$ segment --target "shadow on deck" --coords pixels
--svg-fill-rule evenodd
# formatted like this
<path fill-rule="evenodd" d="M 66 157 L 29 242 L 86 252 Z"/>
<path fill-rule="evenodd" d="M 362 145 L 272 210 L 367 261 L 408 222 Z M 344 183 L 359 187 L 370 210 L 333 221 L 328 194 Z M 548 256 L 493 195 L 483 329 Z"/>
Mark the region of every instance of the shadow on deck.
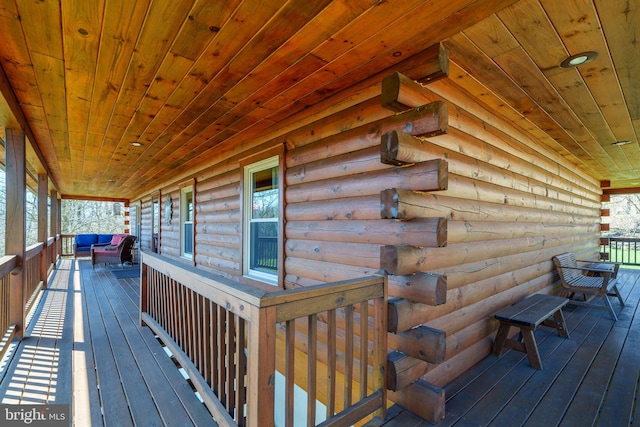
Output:
<path fill-rule="evenodd" d="M 640 407 L 636 406 L 640 369 L 640 312 L 638 306 L 640 299 L 640 270 L 621 269 L 619 275 L 619 288 L 626 305 L 622 309 L 615 299 L 613 304 L 619 318 L 617 322 L 612 321 L 607 310 L 590 309 L 583 307 L 567 306 L 563 309 L 570 335 L 569 339 L 560 338 L 554 329 L 542 327 L 535 333 L 544 370 L 531 368 L 524 353 L 509 350 L 500 358 L 490 355 L 446 386 L 446 417 L 437 427 L 460 426 L 624 426 L 635 425 L 634 420 L 640 419 Z M 433 425 L 395 407 L 390 410 L 385 426 L 422 427 Z"/>
<path fill-rule="evenodd" d="M 4 363 L 0 385 L 0 396 L 2 404 L 60 404 L 69 406 L 74 426 L 120 425 L 216 426 L 213 419 L 164 349 L 148 328 L 139 326 L 139 277 L 117 279 L 108 268 L 91 269 L 89 260 L 62 259 L 42 297 L 25 338 L 11 350 Z"/>

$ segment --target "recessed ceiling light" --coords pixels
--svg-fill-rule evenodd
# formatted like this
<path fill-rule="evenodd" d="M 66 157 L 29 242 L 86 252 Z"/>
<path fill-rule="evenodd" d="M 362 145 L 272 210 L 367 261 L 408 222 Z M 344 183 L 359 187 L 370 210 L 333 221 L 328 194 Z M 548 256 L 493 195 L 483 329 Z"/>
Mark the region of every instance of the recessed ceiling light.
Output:
<path fill-rule="evenodd" d="M 574 55 L 570 56 L 563 61 L 560 66 L 564 68 L 570 68 L 579 66 L 590 62 L 596 58 L 598 54 L 592 51 L 584 52 Z"/>
<path fill-rule="evenodd" d="M 131 142 L 130 141 L 130 145 L 131 145 L 135 147 L 139 147 L 143 146 L 143 144 L 139 142 L 135 141 Z"/>
<path fill-rule="evenodd" d="M 613 145 L 618 146 L 630 144 L 633 142 L 629 140 L 623 140 L 621 141 L 617 141 L 612 144 Z"/>

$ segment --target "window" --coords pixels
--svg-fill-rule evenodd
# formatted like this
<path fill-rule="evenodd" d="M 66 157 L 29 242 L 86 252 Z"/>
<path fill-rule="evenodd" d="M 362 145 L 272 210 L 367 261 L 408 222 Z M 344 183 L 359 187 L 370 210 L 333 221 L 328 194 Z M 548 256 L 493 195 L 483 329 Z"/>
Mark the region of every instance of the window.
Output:
<path fill-rule="evenodd" d="M 160 252 L 159 248 L 160 220 L 160 212 L 159 193 L 152 196 L 152 202 L 151 206 L 152 210 L 151 215 L 151 230 L 152 232 L 150 244 L 150 248 L 152 252 L 158 253 Z"/>
<path fill-rule="evenodd" d="M 188 259 L 193 259 L 194 233 L 193 234 L 194 214 L 194 207 L 193 186 L 189 184 L 189 186 L 181 188 L 180 199 L 180 212 L 181 234 L 181 256 Z"/>
<path fill-rule="evenodd" d="M 279 220 L 279 209 L 280 205 L 278 155 L 247 166 L 244 170 L 244 183 L 243 187 L 244 195 L 244 235 L 243 266 L 244 274 L 250 277 L 276 285 L 278 284 Z"/>

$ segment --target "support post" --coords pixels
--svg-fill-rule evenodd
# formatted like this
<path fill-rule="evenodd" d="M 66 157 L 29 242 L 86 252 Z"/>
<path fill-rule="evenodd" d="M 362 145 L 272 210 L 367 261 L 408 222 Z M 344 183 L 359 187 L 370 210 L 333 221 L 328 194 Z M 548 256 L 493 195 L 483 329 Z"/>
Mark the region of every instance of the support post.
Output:
<path fill-rule="evenodd" d="M 26 185 L 26 141 L 24 132 L 16 129 L 5 129 L 6 169 L 6 240 L 6 255 L 17 255 L 17 267 L 11 275 L 10 284 L 10 323 L 15 325 L 16 337 L 21 340 L 24 336 L 25 320 L 25 304 L 24 291 L 26 275 L 23 269 L 26 247 L 26 211 L 25 207 L 26 201 L 25 193 Z"/>
<path fill-rule="evenodd" d="M 57 260 L 60 254 L 60 250 L 61 246 L 58 240 L 59 235 L 58 228 L 59 206 L 56 190 L 51 190 L 50 195 L 51 210 L 50 213 L 50 237 L 54 237 L 54 248 L 51 261 L 54 265 L 54 269 L 57 262 Z"/>

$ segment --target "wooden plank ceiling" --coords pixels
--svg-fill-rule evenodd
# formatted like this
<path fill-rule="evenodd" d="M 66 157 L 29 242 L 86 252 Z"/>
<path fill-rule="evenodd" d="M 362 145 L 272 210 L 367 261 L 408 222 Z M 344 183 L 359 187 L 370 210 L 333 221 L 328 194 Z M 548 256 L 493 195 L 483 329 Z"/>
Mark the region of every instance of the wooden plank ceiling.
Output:
<path fill-rule="evenodd" d="M 9 85 L 31 130 L 27 132 L 62 195 L 131 198 L 154 189 L 169 176 L 179 176 L 206 162 L 220 143 L 234 136 L 255 137 L 287 117 L 440 41 L 451 50 L 451 78 L 500 114 L 516 121 L 599 180 L 610 180 L 612 187 L 640 187 L 640 153 L 637 134 L 640 130 L 640 43 L 640 2 L 625 0 L 230 0 L 3 0 L 0 4 L 0 62 L 8 84 L 0 84 L 6 99 Z M 565 69 L 558 66 L 568 55 L 584 51 L 597 51 L 597 59 L 578 68 Z M 11 127 L 14 120 L 0 101 L 0 127 Z M 626 145 L 612 145 L 618 141 L 631 141 Z"/>

